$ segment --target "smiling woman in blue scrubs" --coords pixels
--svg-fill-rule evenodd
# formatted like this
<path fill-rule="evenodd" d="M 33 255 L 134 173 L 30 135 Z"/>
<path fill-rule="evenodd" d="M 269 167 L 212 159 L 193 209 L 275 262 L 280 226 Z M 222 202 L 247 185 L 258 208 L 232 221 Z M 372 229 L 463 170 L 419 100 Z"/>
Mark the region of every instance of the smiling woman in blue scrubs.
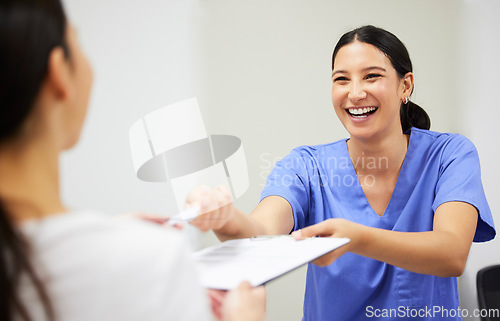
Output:
<path fill-rule="evenodd" d="M 473 144 L 463 136 L 429 131 L 430 121 L 424 110 L 409 100 L 413 87 L 412 65 L 406 48 L 396 36 L 380 28 L 365 26 L 344 34 L 335 47 L 332 59 L 332 102 L 338 117 L 351 137 L 330 144 L 298 147 L 278 163 L 268 178 L 260 203 L 249 216 L 228 204 L 213 210 L 224 203 L 226 192 L 199 187 L 188 196 L 187 204 L 210 198 L 202 204 L 207 212 L 192 223 L 202 230 L 212 229 L 221 240 L 265 234 L 283 234 L 292 232 L 298 238 L 314 236 L 349 237 L 349 244 L 320 258 L 308 267 L 303 320 L 357 320 L 379 318 L 389 320 L 402 318 L 424 320 L 461 320 L 456 277 L 463 273 L 472 241 L 481 242 L 493 239 L 495 235 L 493 220 L 483 191 L 478 154 Z"/>

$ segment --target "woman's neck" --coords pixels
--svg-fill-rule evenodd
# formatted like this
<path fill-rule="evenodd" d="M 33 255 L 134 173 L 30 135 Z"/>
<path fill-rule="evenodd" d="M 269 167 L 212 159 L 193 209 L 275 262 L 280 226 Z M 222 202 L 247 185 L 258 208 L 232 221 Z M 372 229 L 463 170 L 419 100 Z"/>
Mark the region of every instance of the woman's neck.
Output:
<path fill-rule="evenodd" d="M 58 152 L 54 145 L 40 139 L 24 143 L 17 140 L 0 145 L 0 199 L 7 210 L 13 216 L 13 220 L 20 221 L 48 216 L 66 211 L 60 199 L 58 164 Z"/>
<path fill-rule="evenodd" d="M 350 156 L 355 169 L 358 174 L 375 175 L 382 175 L 392 173 L 399 172 L 406 154 L 409 141 L 409 135 L 405 135 L 401 131 L 391 135 L 384 136 L 382 139 L 362 140 L 351 137 L 347 144 Z"/>

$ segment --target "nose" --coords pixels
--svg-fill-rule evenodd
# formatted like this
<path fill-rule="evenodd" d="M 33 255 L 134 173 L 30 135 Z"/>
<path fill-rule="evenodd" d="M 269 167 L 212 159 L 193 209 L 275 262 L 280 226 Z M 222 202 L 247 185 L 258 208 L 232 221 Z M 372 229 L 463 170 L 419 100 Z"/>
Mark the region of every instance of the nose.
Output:
<path fill-rule="evenodd" d="M 355 82 L 351 82 L 351 87 L 350 85 L 348 97 L 353 102 L 359 101 L 366 98 L 367 95 L 362 85 L 362 84 Z"/>

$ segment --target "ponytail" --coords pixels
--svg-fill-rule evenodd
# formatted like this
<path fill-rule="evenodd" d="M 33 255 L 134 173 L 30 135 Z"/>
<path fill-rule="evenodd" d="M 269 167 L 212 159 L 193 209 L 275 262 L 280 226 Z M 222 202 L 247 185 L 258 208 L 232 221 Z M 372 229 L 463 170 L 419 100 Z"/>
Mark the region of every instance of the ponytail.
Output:
<path fill-rule="evenodd" d="M 415 127 L 421 129 L 429 130 L 431 123 L 430 119 L 428 115 L 423 108 L 409 100 L 407 104 L 402 103 L 400 110 L 400 116 L 403 133 L 404 132 L 408 131 L 411 127 Z"/>

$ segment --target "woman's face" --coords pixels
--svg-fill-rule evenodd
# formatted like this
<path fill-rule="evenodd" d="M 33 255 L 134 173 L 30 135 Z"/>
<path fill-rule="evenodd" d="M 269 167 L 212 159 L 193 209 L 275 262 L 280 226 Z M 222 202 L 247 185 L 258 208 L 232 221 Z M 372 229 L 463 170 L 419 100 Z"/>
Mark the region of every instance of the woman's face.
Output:
<path fill-rule="evenodd" d="M 397 133 L 401 134 L 402 130 L 400 120 L 400 104 L 409 94 L 406 90 L 405 81 L 399 77 L 386 55 L 372 45 L 355 41 L 343 47 L 338 51 L 334 61 L 334 69 L 332 73 L 332 100 L 335 111 L 338 117 L 351 136 L 361 139 L 371 139 L 388 135 L 392 133 Z M 404 76 L 411 76 L 412 82 L 414 77 L 410 73 Z"/>
<path fill-rule="evenodd" d="M 91 67 L 87 58 L 79 44 L 76 31 L 73 26 L 68 25 L 66 36 L 67 43 L 69 51 L 69 59 L 72 87 L 73 89 L 66 115 L 66 131 L 68 140 L 66 142 L 64 148 L 70 148 L 77 142 L 84 122 L 88 107 L 90 92 L 92 84 L 92 72 Z"/>

